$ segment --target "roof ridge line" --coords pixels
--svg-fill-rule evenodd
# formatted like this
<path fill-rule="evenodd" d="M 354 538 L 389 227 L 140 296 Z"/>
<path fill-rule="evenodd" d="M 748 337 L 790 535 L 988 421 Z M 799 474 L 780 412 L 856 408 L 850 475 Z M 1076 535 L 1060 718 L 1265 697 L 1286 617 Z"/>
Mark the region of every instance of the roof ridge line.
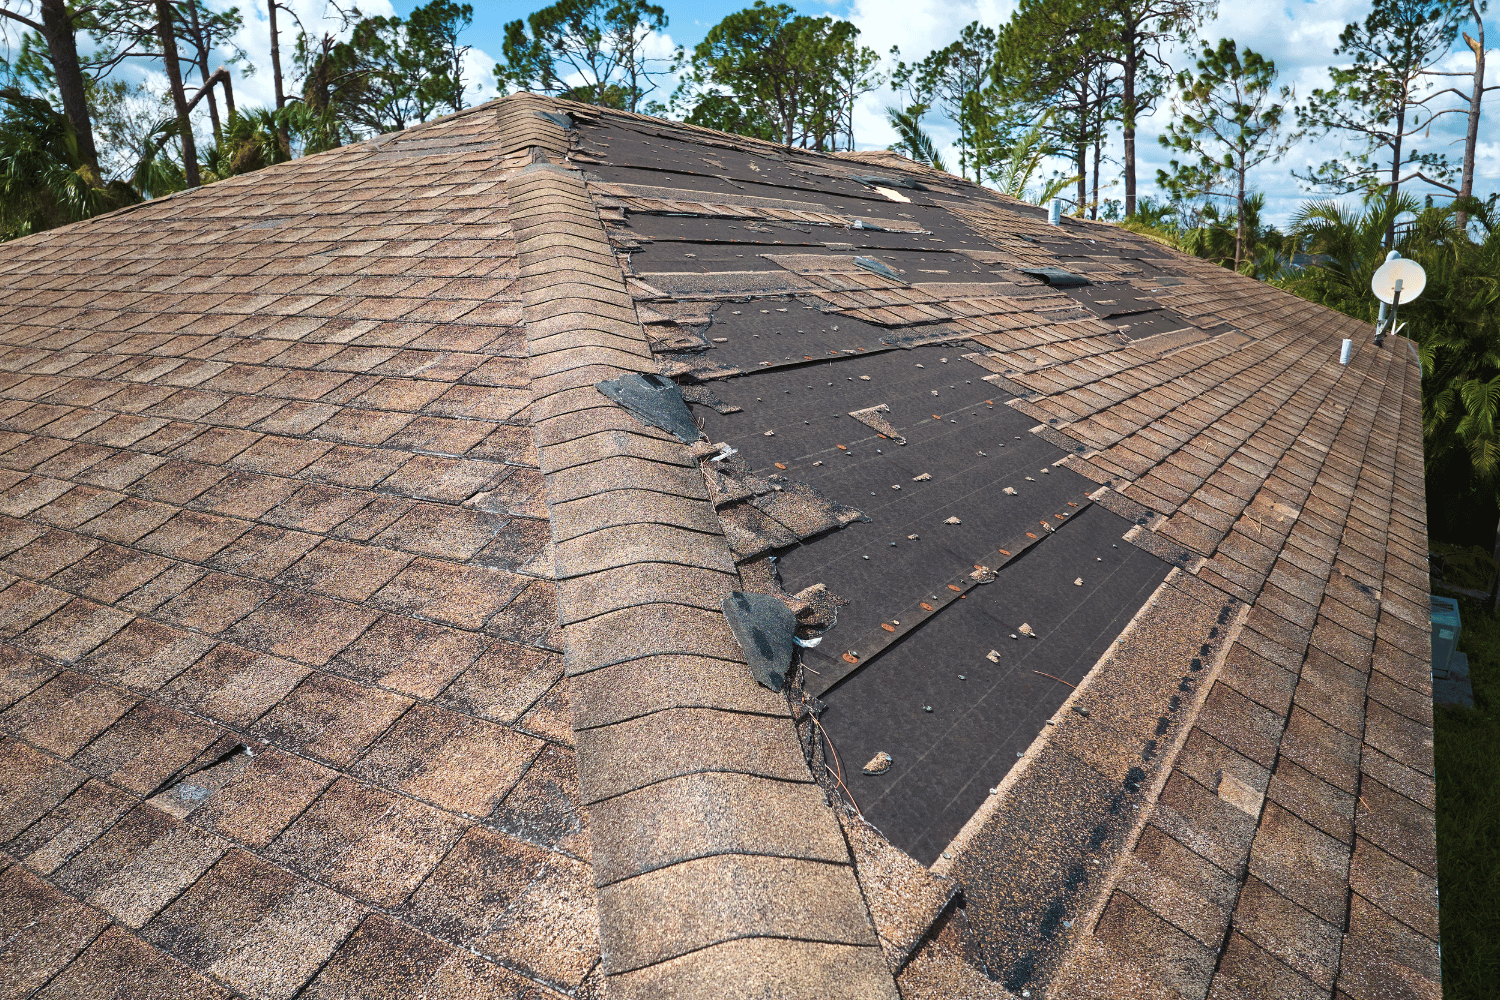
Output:
<path fill-rule="evenodd" d="M 566 604 L 589 601 L 590 618 L 563 629 L 569 676 L 627 675 L 632 664 L 660 653 L 686 658 L 707 655 L 724 664 L 700 699 L 720 720 L 708 728 L 736 733 L 709 754 L 701 719 L 655 710 L 587 728 L 576 749 L 584 798 L 627 775 L 647 789 L 650 822 L 614 816 L 597 801 L 586 805 L 595 852 L 619 858 L 626 869 L 596 887 L 602 957 L 611 995 L 733 997 L 772 976 L 788 995 L 818 995 L 827 973 L 809 950 L 805 960 L 789 963 L 778 951 L 797 941 L 852 946 L 843 972 L 857 995 L 897 1000 L 898 995 L 835 815 L 820 793 L 810 807 L 792 812 L 773 807 L 788 785 L 812 781 L 786 698 L 756 686 L 721 612 L 701 609 L 703 594 L 673 593 L 673 588 L 696 588 L 697 579 L 668 581 L 643 605 L 635 592 L 613 593 L 603 574 L 621 568 L 600 555 L 598 567 L 574 566 L 570 577 L 584 586 L 559 591 L 561 619 L 570 619 Z M 546 453 L 563 450 L 570 431 L 618 423 L 619 409 L 594 384 L 627 373 L 655 374 L 658 368 L 639 319 L 601 313 L 575 289 L 612 286 L 628 297 L 625 280 L 581 173 L 555 161 L 569 149 L 569 135 L 554 118 L 533 112 L 571 106 L 518 94 L 499 109 L 507 149 L 530 152 L 531 161 L 505 178 L 518 242 L 523 312 L 572 310 L 591 339 L 564 352 L 542 350 L 534 329 L 527 328 L 534 431 L 542 469 L 554 468 Z M 575 469 L 544 473 L 548 505 L 575 506 L 574 529 L 594 518 L 602 529 L 611 522 L 622 492 L 671 493 L 701 504 L 716 519 L 703 477 L 679 440 L 644 424 L 615 438 L 598 436 L 599 457 L 632 457 L 631 472 L 598 471 L 613 478 L 607 495 Z M 700 533 L 690 552 L 676 536 L 650 538 L 641 545 L 638 562 L 670 562 L 715 569 L 734 563 L 727 541 Z M 683 770 L 725 769 L 742 759 L 760 775 L 742 794 L 683 792 L 694 779 Z M 594 717 L 615 686 L 608 683 L 570 684 L 573 719 Z M 795 847 L 834 838 L 843 859 L 808 872 Z M 659 681 L 644 704 L 676 708 L 682 692 Z M 788 881 L 817 883 L 810 896 Z M 650 450 L 630 447 L 630 439 L 649 439 Z M 522 195 L 543 190 L 558 197 L 525 199 Z M 566 243 L 551 238 L 560 227 L 568 229 Z M 748 714 L 747 703 L 764 708 L 766 715 Z"/>

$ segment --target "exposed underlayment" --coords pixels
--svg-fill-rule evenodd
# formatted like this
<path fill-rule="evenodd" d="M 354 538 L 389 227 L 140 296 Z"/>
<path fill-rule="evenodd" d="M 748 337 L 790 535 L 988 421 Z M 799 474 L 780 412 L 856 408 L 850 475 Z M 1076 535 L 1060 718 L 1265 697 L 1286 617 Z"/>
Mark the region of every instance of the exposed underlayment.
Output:
<path fill-rule="evenodd" d="M 1375 349 L 1354 321 L 1107 225 L 1065 220 L 886 153 L 819 155 L 620 112 L 520 95 L 413 129 L 0 246 L 0 802 L 0 992 L 23 997 L 269 997 L 1308 998 L 1439 996 L 1419 373 L 1401 339 Z M 801 644 L 785 691 L 780 673 L 790 637 Z"/>
<path fill-rule="evenodd" d="M 1289 541 L 1338 428 L 1359 435 L 1355 460 L 1373 445 L 1367 416 L 1350 423 L 1340 400 L 1369 381 L 1397 395 L 1409 457 L 1412 369 L 1397 352 L 1363 356 L 1350 370 L 1331 365 L 1334 337 L 1354 334 L 1350 321 L 1100 225 L 1045 226 L 1041 213 L 879 154 L 841 162 L 679 132 L 619 116 L 581 116 L 574 145 L 661 367 L 690 387 L 702 428 L 719 449 L 702 448 L 710 482 L 779 484 L 782 509 L 794 482 L 810 503 L 858 509 L 859 519 L 808 518 L 811 533 L 718 500 L 745 582 L 784 595 L 819 643 L 801 654 L 831 791 L 917 860 L 955 874 L 963 887 L 963 960 L 1016 993 L 1042 990 L 1065 972 L 1067 995 L 1236 990 L 1248 995 L 1285 950 L 1247 933 L 1259 918 L 1234 892 L 1189 904 L 1199 875 L 1171 894 L 1121 887 L 1122 873 L 1165 863 L 1153 829 L 1172 829 L 1178 851 L 1201 851 L 1229 886 L 1261 884 L 1189 826 L 1172 827 L 1162 796 L 1187 795 L 1179 765 L 1212 739 L 1229 761 L 1276 763 L 1227 736 L 1221 714 L 1246 727 L 1262 711 L 1296 724 L 1287 702 L 1244 680 L 1240 664 L 1268 633 L 1297 651 L 1284 604 L 1270 620 L 1259 597 L 1281 588 L 1239 539 L 1337 584 L 1352 551 Z M 1420 610 L 1420 479 L 1406 464 L 1401 513 L 1387 507 L 1379 537 L 1406 532 L 1388 574 L 1410 581 L 1411 599 L 1362 631 L 1424 626 Z M 1265 779 L 1193 765 L 1192 779 L 1252 821 L 1253 842 L 1277 850 Z M 1337 886 L 1354 879 L 1336 846 L 1306 843 Z M 1363 470 L 1376 490 L 1397 456 L 1393 435 Z M 1333 989 L 1336 980 L 1291 962 L 1286 981 Z M 1129 905 L 1172 928 L 1141 943 Z M 1183 929 L 1182 906 L 1222 915 Z M 1391 666 L 1421 699 L 1425 677 Z M 1340 554 L 1304 566 L 1307 547 Z M 1313 634 L 1321 613 L 1291 621 Z M 1281 883 L 1278 898 L 1301 903 L 1295 887 Z M 1337 784 L 1316 793 L 1338 802 Z"/>

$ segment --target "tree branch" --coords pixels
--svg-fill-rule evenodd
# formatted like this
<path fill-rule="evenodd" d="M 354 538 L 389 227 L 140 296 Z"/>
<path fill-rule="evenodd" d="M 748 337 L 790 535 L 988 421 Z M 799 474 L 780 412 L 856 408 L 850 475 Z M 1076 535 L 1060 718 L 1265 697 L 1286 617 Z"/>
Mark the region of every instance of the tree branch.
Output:
<path fill-rule="evenodd" d="M 1434 92 L 1421 100 L 1410 102 L 1414 105 L 1423 106 L 1432 99 L 1445 93 L 1454 93 L 1458 98 L 1466 103 L 1471 103 L 1471 99 L 1459 91 L 1455 88 L 1449 87 Z"/>
<path fill-rule="evenodd" d="M 0 8 L 0 14 L 19 22 L 36 31 L 45 35 L 45 30 L 42 24 L 31 20 L 17 13 L 5 8 Z"/>
<path fill-rule="evenodd" d="M 1402 184 L 1414 179 L 1420 179 L 1430 184 L 1443 189 L 1451 193 L 1456 196 L 1460 193 L 1459 189 L 1447 184 L 1428 177 L 1420 171 L 1414 171 L 1406 176 L 1398 179 L 1397 184 Z"/>

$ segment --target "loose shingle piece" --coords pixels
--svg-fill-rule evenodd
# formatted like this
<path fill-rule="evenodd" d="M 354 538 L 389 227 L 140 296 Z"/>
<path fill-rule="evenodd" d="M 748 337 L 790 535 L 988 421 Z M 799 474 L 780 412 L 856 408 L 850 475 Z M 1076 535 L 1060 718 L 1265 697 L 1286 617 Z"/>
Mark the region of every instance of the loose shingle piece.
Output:
<path fill-rule="evenodd" d="M 525 93 L 374 139 L 0 245 L 0 844 L 6 857 L 0 977 L 16 996 L 257 997 L 1325 997 L 1439 994 L 1420 370 L 1399 337 L 1374 346 L 1353 320 L 1105 224 L 1064 219 L 886 152 L 822 154 Z"/>

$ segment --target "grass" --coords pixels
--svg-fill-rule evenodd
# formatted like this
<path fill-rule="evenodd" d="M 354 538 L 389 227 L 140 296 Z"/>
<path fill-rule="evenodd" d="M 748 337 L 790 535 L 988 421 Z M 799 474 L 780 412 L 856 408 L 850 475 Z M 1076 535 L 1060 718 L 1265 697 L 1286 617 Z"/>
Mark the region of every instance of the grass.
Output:
<path fill-rule="evenodd" d="M 1444 997 L 1448 1000 L 1486 1000 L 1495 997 L 1500 981 L 1500 619 L 1489 613 L 1482 602 L 1459 597 L 1462 626 L 1459 648 L 1468 655 L 1476 705 L 1473 709 L 1438 706 L 1435 712 L 1435 745 L 1437 792 L 1437 842 Z"/>

